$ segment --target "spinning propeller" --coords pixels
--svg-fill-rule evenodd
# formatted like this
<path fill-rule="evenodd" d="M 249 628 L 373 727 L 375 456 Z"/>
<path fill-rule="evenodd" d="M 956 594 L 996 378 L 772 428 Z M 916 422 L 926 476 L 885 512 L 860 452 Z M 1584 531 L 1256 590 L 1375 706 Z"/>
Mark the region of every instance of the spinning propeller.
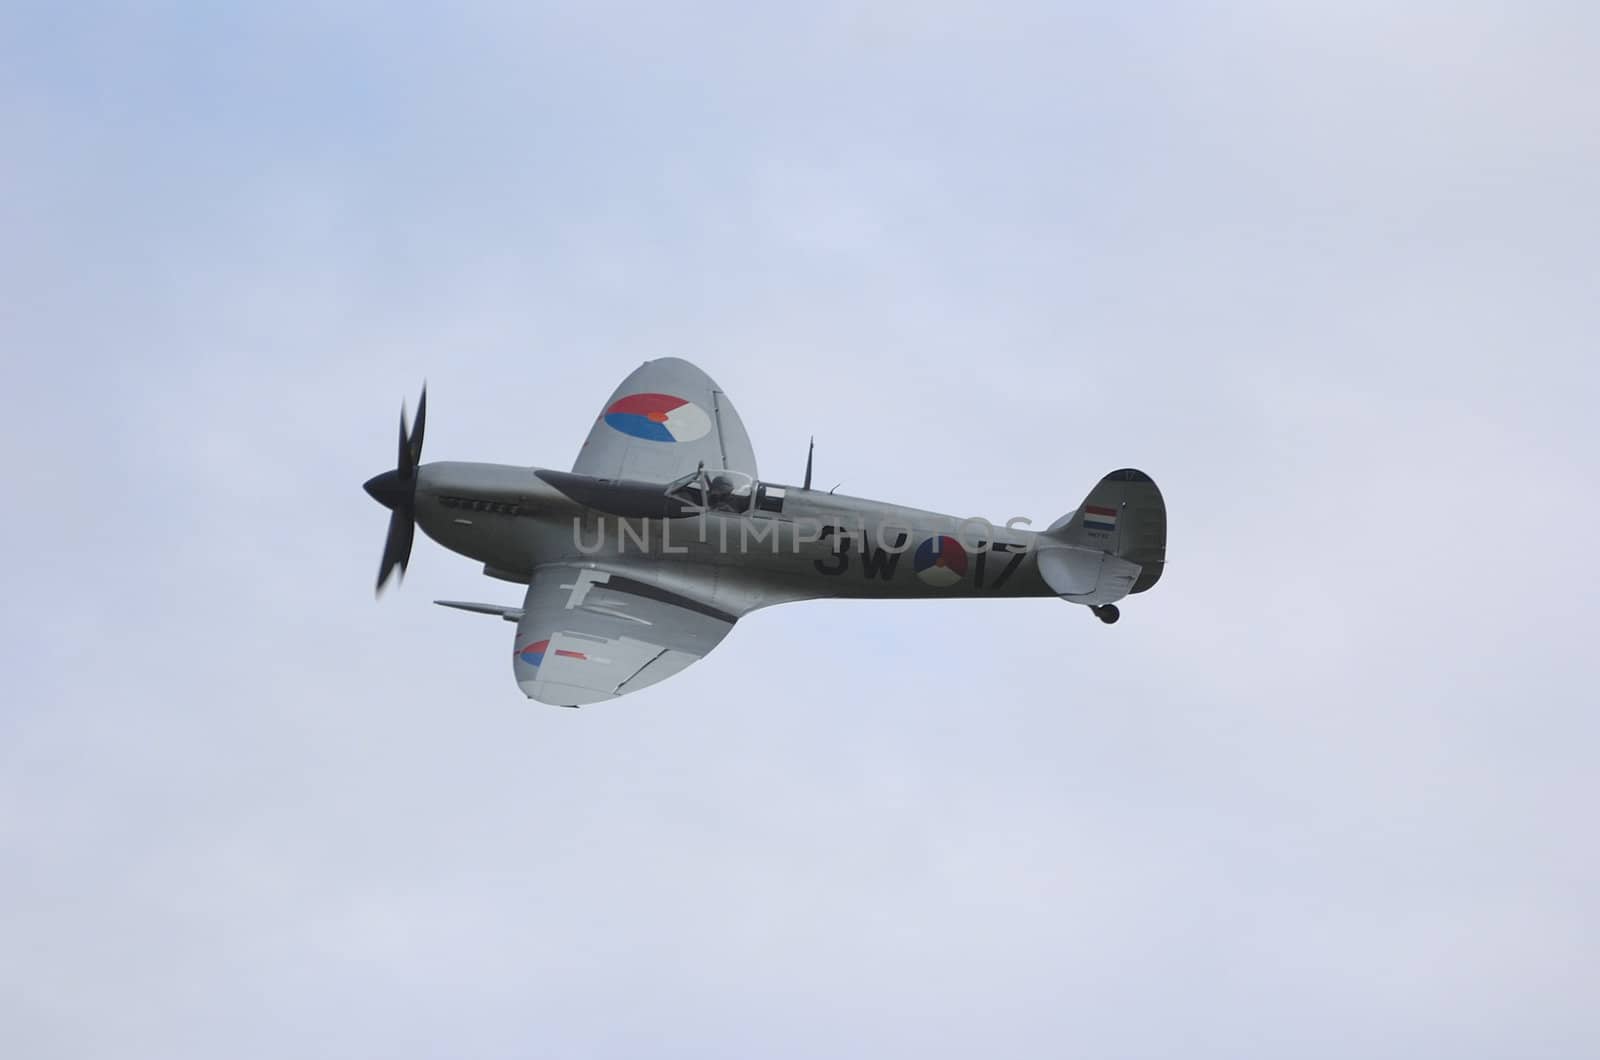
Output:
<path fill-rule="evenodd" d="M 392 512 L 375 591 L 380 592 L 392 572 L 398 567 L 402 579 L 408 563 L 414 539 L 416 475 L 422 449 L 426 412 L 426 388 L 424 384 L 412 430 L 407 430 L 404 403 L 400 418 L 397 467 L 373 477 L 363 485 L 367 493 Z"/>

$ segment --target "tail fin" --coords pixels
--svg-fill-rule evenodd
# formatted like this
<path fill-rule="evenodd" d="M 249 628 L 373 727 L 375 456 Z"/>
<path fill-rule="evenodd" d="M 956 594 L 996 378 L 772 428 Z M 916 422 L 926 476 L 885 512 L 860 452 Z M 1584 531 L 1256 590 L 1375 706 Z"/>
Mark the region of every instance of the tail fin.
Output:
<path fill-rule="evenodd" d="M 1124 587 L 1117 594 L 1144 592 L 1155 585 L 1164 569 L 1167 526 L 1165 502 L 1149 475 L 1135 469 L 1120 469 L 1103 477 L 1078 508 L 1050 526 L 1045 535 L 1071 548 L 1080 557 L 1070 557 L 1066 551 L 1054 562 L 1047 565 L 1041 556 L 1041 571 L 1053 588 L 1065 595 L 1103 595 L 1110 587 L 1107 581 L 1121 582 Z M 1120 575 L 1112 579 L 1112 570 L 1100 570 L 1098 564 L 1091 584 L 1100 583 L 1100 592 L 1084 588 L 1088 573 L 1080 555 L 1085 550 L 1115 557 L 1123 563 L 1105 563 Z"/>

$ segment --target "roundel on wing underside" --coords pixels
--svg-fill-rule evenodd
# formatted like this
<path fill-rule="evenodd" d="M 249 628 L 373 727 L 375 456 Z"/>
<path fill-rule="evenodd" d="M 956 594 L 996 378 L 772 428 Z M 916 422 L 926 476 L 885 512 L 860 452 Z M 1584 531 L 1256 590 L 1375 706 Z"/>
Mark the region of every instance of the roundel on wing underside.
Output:
<path fill-rule="evenodd" d="M 645 440 L 670 443 L 694 441 L 708 434 L 712 426 L 711 418 L 701 407 L 680 397 L 659 393 L 640 393 L 623 397 L 607 407 L 602 416 L 607 425 L 624 434 Z"/>

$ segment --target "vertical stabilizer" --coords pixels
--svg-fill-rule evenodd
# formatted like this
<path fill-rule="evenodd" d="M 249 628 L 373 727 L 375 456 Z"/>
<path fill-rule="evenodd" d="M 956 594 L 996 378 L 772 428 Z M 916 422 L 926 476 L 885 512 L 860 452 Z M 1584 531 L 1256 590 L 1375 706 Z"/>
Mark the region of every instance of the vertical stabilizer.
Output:
<path fill-rule="evenodd" d="M 1077 509 L 1053 524 L 1045 535 L 1077 550 L 1092 550 L 1136 566 L 1139 570 L 1126 591 L 1132 593 L 1144 592 L 1156 584 L 1164 569 L 1167 526 L 1164 498 L 1149 475 L 1132 468 L 1116 470 L 1102 478 Z M 1083 575 L 1064 580 L 1072 586 L 1067 592 L 1082 592 Z M 1081 561 L 1073 564 L 1075 570 L 1084 566 Z M 1116 563 L 1117 569 L 1125 571 L 1129 568 Z"/>

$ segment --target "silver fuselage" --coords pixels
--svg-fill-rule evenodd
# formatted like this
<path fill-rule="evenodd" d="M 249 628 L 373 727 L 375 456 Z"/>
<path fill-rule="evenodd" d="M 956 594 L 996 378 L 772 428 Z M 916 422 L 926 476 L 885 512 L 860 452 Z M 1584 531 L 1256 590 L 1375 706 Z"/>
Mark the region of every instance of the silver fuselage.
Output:
<path fill-rule="evenodd" d="M 438 544 L 482 563 L 487 574 L 524 585 L 541 564 L 601 564 L 702 599 L 707 596 L 736 615 L 777 603 L 819 598 L 877 598 L 890 599 L 1055 596 L 1039 575 L 1034 549 L 1039 535 L 1031 530 L 836 494 L 762 482 L 732 506 L 743 510 L 686 509 L 669 501 L 664 485 L 614 481 L 542 469 L 478 463 L 439 462 L 418 468 L 416 523 Z"/>

